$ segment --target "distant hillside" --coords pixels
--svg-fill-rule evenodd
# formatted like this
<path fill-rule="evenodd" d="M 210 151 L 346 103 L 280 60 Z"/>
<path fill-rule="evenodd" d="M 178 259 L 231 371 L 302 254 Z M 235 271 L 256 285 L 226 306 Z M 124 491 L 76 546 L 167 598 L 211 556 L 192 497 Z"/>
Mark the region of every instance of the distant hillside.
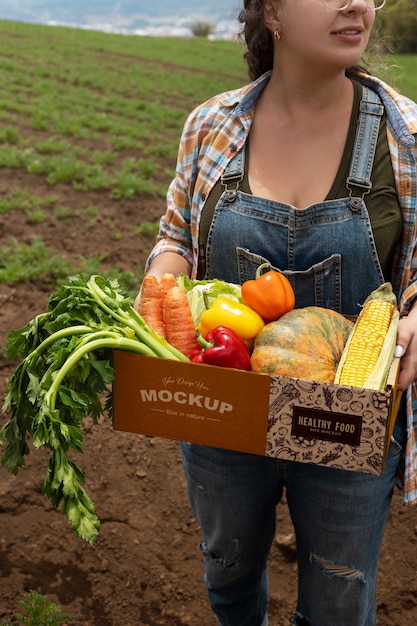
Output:
<path fill-rule="evenodd" d="M 241 0 L 172 0 L 157 0 L 153 2 L 149 0 L 75 0 L 71 2 L 57 2 L 57 0 L 20 0 L 14 4 L 7 0 L 0 0 L 0 18 L 20 21 L 45 23 L 52 22 L 64 23 L 76 26 L 85 26 L 89 25 L 95 28 L 107 25 L 116 29 L 131 31 L 148 27 L 174 29 L 182 24 L 191 24 L 197 20 L 202 20 L 215 24 L 219 21 L 226 21 L 235 20 L 237 8 Z"/>

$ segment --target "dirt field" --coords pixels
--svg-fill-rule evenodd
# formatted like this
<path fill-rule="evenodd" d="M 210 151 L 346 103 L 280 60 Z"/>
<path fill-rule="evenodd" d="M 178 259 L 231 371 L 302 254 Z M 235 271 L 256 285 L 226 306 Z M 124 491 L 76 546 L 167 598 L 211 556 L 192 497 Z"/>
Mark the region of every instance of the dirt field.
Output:
<path fill-rule="evenodd" d="M 25 468 L 15 477 L 0 468 L 0 621 L 11 622 L 24 592 L 33 589 L 59 605 L 69 615 L 73 626 L 214 626 L 215 622 L 208 608 L 202 580 L 202 564 L 197 545 L 200 539 L 199 529 L 187 502 L 177 443 L 114 432 L 107 418 L 94 425 L 87 419 L 85 423 L 84 455 L 80 464 L 86 471 L 86 488 L 96 505 L 102 526 L 97 542 L 91 546 L 76 538 L 66 520 L 40 492 L 48 457 L 45 451 L 31 451 Z M 163 210 L 163 202 L 148 200 L 110 201 L 105 194 L 78 193 L 63 185 L 53 190 L 75 212 L 70 222 L 59 221 L 52 215 L 35 226 L 28 224 L 22 211 L 0 215 L 0 243 L 9 243 L 10 237 L 28 243 L 35 237 L 42 237 L 45 244 L 75 263 L 79 256 L 108 252 L 107 265 L 134 270 L 138 262 L 143 264 L 150 244 L 149 239 L 133 234 L 131 225 L 154 220 Z M 401 494 L 396 492 L 382 551 L 379 581 L 378 626 L 406 626 L 417 623 L 417 509 L 402 506 Z M 287 626 L 295 604 L 297 567 L 286 505 L 278 508 L 278 535 L 270 557 L 270 622 L 272 626 Z M 7 330 L 20 327 L 45 308 L 50 291 L 46 284 L 28 284 L 0 285 L 0 345 L 4 345 Z M 0 170 L 0 195 L 5 194 L 12 183 L 41 196 L 51 193 L 41 180 L 26 174 Z M 15 365 L 0 355 L 0 394 L 3 398 L 6 381 Z M 89 225 L 77 210 L 96 204 L 100 209 L 95 225 Z M 113 236 L 114 228 L 123 235 L 117 242 Z"/>

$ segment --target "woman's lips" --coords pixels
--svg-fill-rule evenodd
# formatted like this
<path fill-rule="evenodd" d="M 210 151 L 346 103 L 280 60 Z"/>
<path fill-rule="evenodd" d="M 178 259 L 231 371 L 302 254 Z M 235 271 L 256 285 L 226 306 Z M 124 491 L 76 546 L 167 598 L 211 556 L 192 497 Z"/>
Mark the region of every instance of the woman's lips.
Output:
<path fill-rule="evenodd" d="M 347 27 L 347 28 L 340 29 L 332 32 L 332 35 L 344 40 L 353 42 L 360 41 L 362 37 L 362 29 L 358 28 L 351 27 L 351 28 Z"/>

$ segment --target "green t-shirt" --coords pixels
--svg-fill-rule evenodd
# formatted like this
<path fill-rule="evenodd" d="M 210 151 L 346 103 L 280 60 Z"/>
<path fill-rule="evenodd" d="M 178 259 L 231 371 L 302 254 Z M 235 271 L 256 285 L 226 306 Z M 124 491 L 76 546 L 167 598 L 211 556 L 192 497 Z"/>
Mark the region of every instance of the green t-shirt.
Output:
<path fill-rule="evenodd" d="M 372 189 L 364 198 L 370 218 L 376 246 L 383 273 L 386 280 L 390 280 L 392 256 L 396 245 L 401 235 L 402 225 L 402 220 L 389 151 L 386 130 L 386 117 L 384 113 L 381 120 L 372 174 Z M 354 88 L 354 99 L 349 129 L 344 152 L 337 174 L 326 200 L 330 200 L 347 197 L 346 181 L 349 174 L 350 163 L 355 139 L 362 89 L 361 83 L 352 80 Z M 223 191 L 220 179 L 211 191 L 203 208 L 200 227 L 200 239 L 204 246 L 206 242 L 215 207 Z M 240 184 L 240 189 L 244 192 L 250 194 L 248 175 L 248 167 L 250 139 L 249 135 L 246 148 L 246 153 L 244 179 Z"/>

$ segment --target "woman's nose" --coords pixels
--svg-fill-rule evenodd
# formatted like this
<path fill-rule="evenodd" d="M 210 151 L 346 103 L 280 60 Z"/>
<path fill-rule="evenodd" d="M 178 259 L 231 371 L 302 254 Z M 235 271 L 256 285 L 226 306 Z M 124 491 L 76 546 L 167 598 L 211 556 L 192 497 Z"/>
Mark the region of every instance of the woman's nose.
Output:
<path fill-rule="evenodd" d="M 347 13 L 352 12 L 356 12 L 360 14 L 363 14 L 367 12 L 369 8 L 371 8 L 368 3 L 373 4 L 371 0 L 351 0 L 344 11 L 345 12 Z"/>

